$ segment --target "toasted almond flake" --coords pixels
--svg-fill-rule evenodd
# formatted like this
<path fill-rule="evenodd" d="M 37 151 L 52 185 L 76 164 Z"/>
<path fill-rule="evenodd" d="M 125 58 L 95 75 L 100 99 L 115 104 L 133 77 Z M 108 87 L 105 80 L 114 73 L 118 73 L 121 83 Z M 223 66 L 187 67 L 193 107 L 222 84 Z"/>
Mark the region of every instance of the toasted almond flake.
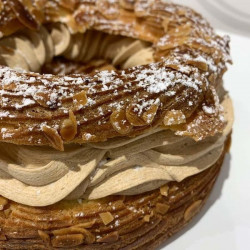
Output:
<path fill-rule="evenodd" d="M 110 121 L 114 129 L 119 133 L 124 135 L 129 133 L 132 129 L 133 127 L 129 122 L 126 117 L 126 112 L 123 110 L 117 110 L 112 113 L 110 117 Z"/>
<path fill-rule="evenodd" d="M 79 106 L 83 106 L 87 104 L 87 95 L 85 91 L 82 91 L 77 94 L 73 96 L 73 101 L 77 104 L 78 108 Z"/>
<path fill-rule="evenodd" d="M 191 205 L 187 208 L 184 214 L 184 217 L 185 221 L 189 221 L 194 215 L 198 213 L 201 207 L 202 201 L 203 200 L 198 200 L 196 201 Z"/>
<path fill-rule="evenodd" d="M 73 111 L 70 110 L 69 113 L 69 119 L 64 120 L 64 121 L 61 127 L 60 133 L 63 139 L 67 141 L 74 139 L 77 133 L 77 123 L 76 118 L 73 112 Z"/>
<path fill-rule="evenodd" d="M 74 226 L 66 228 L 65 228 L 54 230 L 52 231 L 53 235 L 57 236 L 60 235 L 75 234 L 76 234 L 80 233 L 85 234 L 87 230 L 86 229 Z"/>
<path fill-rule="evenodd" d="M 162 196 L 166 196 L 167 198 L 169 190 L 169 186 L 167 185 L 165 185 L 160 188 L 160 192 Z"/>
<path fill-rule="evenodd" d="M 169 205 L 161 203 L 157 203 L 156 206 L 156 212 L 162 214 L 163 215 L 167 213 L 170 207 Z"/>
<path fill-rule="evenodd" d="M 205 62 L 192 60 L 188 60 L 187 63 L 187 64 L 192 65 L 204 71 L 208 71 L 208 64 Z"/>
<path fill-rule="evenodd" d="M 168 34 L 171 36 L 178 37 L 186 37 L 190 35 L 191 29 L 191 25 L 190 23 L 186 23 L 186 24 L 179 26 L 176 28 L 169 30 Z"/>
<path fill-rule="evenodd" d="M 42 130 L 44 133 L 46 137 L 53 147 L 58 150 L 63 151 L 64 151 L 64 147 L 62 138 L 61 137 L 57 131 L 53 128 L 47 126 L 43 126 L 42 129 Z"/>
<path fill-rule="evenodd" d="M 38 229 L 38 234 L 43 241 L 47 243 L 50 243 L 50 238 L 49 234 L 46 233 L 46 232 L 39 230 Z"/>
<path fill-rule="evenodd" d="M 147 111 L 144 112 L 142 116 L 143 120 L 148 124 L 151 124 L 152 123 L 154 119 L 158 109 L 158 105 L 154 104 L 150 106 Z"/>
<path fill-rule="evenodd" d="M 103 212 L 105 213 L 100 213 L 99 215 L 101 218 L 104 224 L 107 225 L 113 221 L 114 219 L 113 215 L 109 212 Z"/>
<path fill-rule="evenodd" d="M 51 241 L 53 247 L 65 247 L 63 248 L 69 247 L 73 247 L 81 245 L 84 241 L 84 235 L 80 234 L 69 234 L 67 235 L 63 235 L 54 237 Z"/>
<path fill-rule="evenodd" d="M 151 217 L 150 215 L 145 215 L 143 218 L 143 219 L 145 222 L 149 222 Z"/>
<path fill-rule="evenodd" d="M 91 228 L 96 222 L 95 218 L 94 220 L 88 222 L 82 223 L 75 225 L 74 226 L 74 227 L 85 228 Z"/>
<path fill-rule="evenodd" d="M 167 111 L 164 118 L 163 122 L 165 126 L 179 125 L 180 124 L 186 123 L 186 118 L 184 114 L 181 110 L 170 110 L 172 111 Z"/>
<path fill-rule="evenodd" d="M 8 204 L 8 200 L 6 198 L 2 197 L 0 197 L 0 211 L 4 210 L 5 206 Z"/>
<path fill-rule="evenodd" d="M 126 112 L 126 117 L 130 124 L 136 127 L 143 126 L 147 125 L 146 121 L 139 115 L 137 111 L 135 111 L 136 109 L 134 105 L 131 105 L 127 107 Z"/>
<path fill-rule="evenodd" d="M 116 230 L 115 232 L 110 233 L 104 236 L 97 240 L 97 242 L 109 243 L 110 242 L 116 242 L 119 238 L 119 234 Z"/>
<path fill-rule="evenodd" d="M 167 32 L 169 28 L 169 24 L 170 22 L 169 18 L 165 18 L 162 23 L 162 25 L 164 29 L 165 32 Z"/>

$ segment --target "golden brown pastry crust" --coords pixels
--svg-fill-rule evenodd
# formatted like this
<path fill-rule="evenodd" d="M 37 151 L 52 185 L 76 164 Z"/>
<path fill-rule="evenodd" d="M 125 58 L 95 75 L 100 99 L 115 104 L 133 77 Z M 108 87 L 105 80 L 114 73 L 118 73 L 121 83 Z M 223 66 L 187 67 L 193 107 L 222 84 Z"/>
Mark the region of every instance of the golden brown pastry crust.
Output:
<path fill-rule="evenodd" d="M 227 139 L 224 151 L 219 160 L 209 169 L 197 175 L 188 178 L 180 183 L 172 182 L 160 189 L 140 195 L 132 196 L 114 196 L 99 200 L 82 202 L 74 201 L 64 201 L 48 207 L 44 207 L 40 208 L 30 207 L 15 203 L 2 198 L 0 200 L 0 223 L 1 227 L 0 240 L 0 248 L 13 249 L 53 249 L 59 247 L 70 249 L 104 249 L 154 249 L 167 239 L 177 232 L 183 227 L 198 213 L 208 197 L 210 192 L 219 173 L 225 154 L 229 148 L 230 144 L 230 138 Z"/>
<path fill-rule="evenodd" d="M 0 16 L 0 30 L 4 36 L 9 35 L 23 28 L 38 30 L 41 24 L 63 22 L 74 32 L 85 32 L 88 28 L 112 34 L 131 37 L 151 42 L 155 52 L 155 64 L 140 66 L 123 71 L 114 71 L 110 74 L 101 72 L 93 76 L 87 75 L 71 75 L 70 77 L 42 75 L 33 73 L 19 73 L 5 67 L 0 67 L 1 85 L 0 94 L 10 101 L 0 104 L 0 132 L 0 140 L 17 144 L 40 145 L 50 145 L 59 150 L 63 150 L 63 144 L 74 142 L 79 143 L 103 141 L 113 137 L 122 136 L 135 136 L 155 127 L 163 126 L 177 131 L 179 135 L 187 135 L 199 140 L 222 131 L 224 126 L 214 90 L 221 81 L 222 76 L 226 69 L 226 63 L 230 62 L 228 38 L 222 38 L 216 35 L 208 23 L 198 14 L 189 8 L 160 1 L 133 0 L 110 1 L 106 0 L 91 1 L 87 0 L 55 1 L 38 0 L 33 2 L 29 0 L 20 1 L 16 0 L 6 1 L 2 0 Z M 208 115 L 202 110 L 203 105 L 212 107 L 216 112 Z M 74 112 L 69 119 L 69 111 Z M 175 122 L 169 123 L 173 118 Z"/>

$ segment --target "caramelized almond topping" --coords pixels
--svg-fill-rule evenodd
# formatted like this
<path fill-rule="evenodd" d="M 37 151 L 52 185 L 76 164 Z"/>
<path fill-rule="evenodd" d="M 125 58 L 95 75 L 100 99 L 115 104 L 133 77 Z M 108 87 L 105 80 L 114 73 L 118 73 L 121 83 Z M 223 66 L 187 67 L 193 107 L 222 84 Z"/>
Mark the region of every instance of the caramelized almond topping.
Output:
<path fill-rule="evenodd" d="M 67 141 L 74 139 L 77 133 L 77 123 L 76 118 L 73 112 L 70 109 L 69 114 L 69 119 L 64 120 L 64 121 L 61 127 L 60 133 L 63 139 Z"/>
<path fill-rule="evenodd" d="M 156 212 L 162 214 L 163 215 L 167 213 L 170 207 L 169 205 L 161 203 L 157 203 L 156 206 Z"/>
<path fill-rule="evenodd" d="M 81 233 L 85 233 L 85 230 L 82 228 L 74 227 L 74 226 L 72 227 L 65 228 L 54 230 L 52 231 L 53 235 L 57 236 L 60 235 L 75 234 Z"/>
<path fill-rule="evenodd" d="M 47 126 L 43 126 L 42 129 L 42 130 L 44 133 L 46 137 L 53 147 L 58 150 L 63 151 L 64 151 L 64 147 L 62 138 L 61 137 L 57 131 L 53 128 Z"/>
<path fill-rule="evenodd" d="M 162 196 L 166 196 L 167 198 L 169 190 L 169 186 L 167 185 L 165 185 L 160 188 L 160 192 Z"/>
<path fill-rule="evenodd" d="M 189 60 L 188 59 L 187 64 L 192 65 L 200 69 L 200 70 L 207 71 L 208 71 L 208 66 L 206 62 L 199 61 Z"/>
<path fill-rule="evenodd" d="M 188 39 L 186 38 L 188 37 L 170 37 L 168 34 L 168 36 L 161 39 L 160 40 L 157 45 L 157 47 L 161 50 L 168 50 L 173 49 L 177 47 L 181 46 L 186 43 Z"/>
<path fill-rule="evenodd" d="M 184 214 L 184 217 L 185 221 L 189 221 L 194 215 L 198 213 L 201 207 L 202 200 L 199 200 L 195 201 L 192 205 L 187 208 Z"/>
<path fill-rule="evenodd" d="M 85 105 L 87 104 L 87 96 L 85 91 L 81 91 L 81 92 L 73 96 L 73 100 L 75 104 L 76 102 L 77 107 L 80 108 Z"/>
<path fill-rule="evenodd" d="M 67 235 L 57 236 L 51 240 L 52 246 L 55 247 L 72 247 L 77 246 L 83 243 L 84 241 L 84 235 L 80 234 L 70 234 L 72 235 Z"/>
<path fill-rule="evenodd" d="M 119 234 L 116 230 L 115 232 L 110 233 L 101 238 L 96 241 L 99 242 L 108 243 L 111 242 L 116 242 L 119 238 Z"/>
<path fill-rule="evenodd" d="M 145 222 L 149 222 L 151 217 L 150 215 L 145 215 L 143 218 L 143 219 Z"/>
<path fill-rule="evenodd" d="M 126 115 L 127 119 L 130 123 L 131 125 L 136 126 L 143 126 L 147 125 L 147 124 L 143 118 L 139 115 L 137 109 L 134 105 L 131 105 L 127 107 L 126 111 Z"/>
<path fill-rule="evenodd" d="M 23 25 L 32 30 L 37 30 L 39 27 L 39 25 L 29 12 L 26 9 L 20 1 L 16 0 L 10 0 L 8 1 L 12 9 L 16 15 L 18 19 Z"/>
<path fill-rule="evenodd" d="M 103 212 L 105 213 L 100 213 L 99 215 L 101 218 L 104 224 L 107 225 L 113 221 L 114 219 L 113 215 L 109 212 Z"/>
<path fill-rule="evenodd" d="M 170 30 L 169 29 L 169 34 L 170 36 L 179 37 L 189 36 L 191 31 L 191 27 L 190 23 L 188 23 L 181 26 L 178 26 L 177 28 Z"/>
<path fill-rule="evenodd" d="M 151 124 L 152 123 L 154 119 L 158 109 L 158 105 L 154 104 L 150 106 L 147 111 L 144 112 L 142 116 L 143 120 L 148 124 Z"/>
<path fill-rule="evenodd" d="M 96 222 L 95 218 L 94 220 L 88 222 L 82 223 L 75 225 L 74 226 L 74 227 L 85 228 L 91 228 Z"/>
<path fill-rule="evenodd" d="M 169 24 L 170 22 L 169 18 L 165 18 L 162 23 L 163 29 L 164 27 L 164 32 L 167 32 L 169 28 Z"/>
<path fill-rule="evenodd" d="M 6 198 L 2 197 L 0 197 L 0 211 L 4 210 L 5 206 L 8 204 L 8 200 Z"/>
<path fill-rule="evenodd" d="M 38 229 L 38 233 L 40 237 L 44 242 L 49 243 L 50 243 L 50 237 L 46 232 L 39 230 Z"/>
<path fill-rule="evenodd" d="M 186 123 L 186 118 L 184 114 L 181 110 L 170 110 L 172 111 L 167 111 L 163 121 L 164 125 L 167 126 L 178 125 L 184 123 Z"/>
<path fill-rule="evenodd" d="M 125 135 L 129 133 L 132 129 L 133 126 L 129 123 L 126 117 L 126 112 L 123 110 L 117 110 L 112 113 L 110 117 L 110 121 L 114 129 L 119 133 L 123 135 Z"/>

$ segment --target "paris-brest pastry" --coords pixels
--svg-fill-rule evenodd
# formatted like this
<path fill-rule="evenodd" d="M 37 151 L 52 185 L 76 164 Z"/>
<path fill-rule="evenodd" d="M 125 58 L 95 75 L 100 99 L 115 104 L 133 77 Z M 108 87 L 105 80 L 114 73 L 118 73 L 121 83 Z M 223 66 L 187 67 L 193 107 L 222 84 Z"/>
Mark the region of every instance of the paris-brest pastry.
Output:
<path fill-rule="evenodd" d="M 168 238 L 185 226 L 204 205 L 219 173 L 225 154 L 229 148 L 233 119 L 232 102 L 223 87 L 222 77 L 231 61 L 229 53 L 229 38 L 216 35 L 213 29 L 199 14 L 189 8 L 163 1 L 135 0 L 0 0 L 0 171 L 0 249 L 155 249 Z"/>

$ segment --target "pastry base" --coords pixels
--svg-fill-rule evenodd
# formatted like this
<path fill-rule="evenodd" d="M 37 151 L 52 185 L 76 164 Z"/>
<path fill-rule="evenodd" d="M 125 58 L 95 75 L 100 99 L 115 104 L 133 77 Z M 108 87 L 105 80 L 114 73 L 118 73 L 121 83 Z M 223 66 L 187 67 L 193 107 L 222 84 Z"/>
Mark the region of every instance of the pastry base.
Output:
<path fill-rule="evenodd" d="M 73 249 L 156 249 L 171 236 L 182 229 L 200 210 L 205 203 L 210 193 L 219 174 L 225 155 L 229 148 L 231 136 L 229 136 L 223 153 L 218 161 L 209 169 L 197 175 L 190 177 L 179 183 L 175 182 L 169 183 L 167 189 L 167 195 L 158 189 L 141 195 L 131 196 L 114 196 L 99 200 L 85 202 L 73 201 L 64 201 L 48 207 L 37 208 L 21 205 L 8 200 L 4 202 L 3 208 L 0 212 L 0 249 L 56 249 L 60 248 Z M 112 213 L 111 222 L 106 225 L 99 214 L 102 213 L 107 214 L 107 212 Z M 66 229 L 61 231 L 53 231 L 56 229 Z"/>

